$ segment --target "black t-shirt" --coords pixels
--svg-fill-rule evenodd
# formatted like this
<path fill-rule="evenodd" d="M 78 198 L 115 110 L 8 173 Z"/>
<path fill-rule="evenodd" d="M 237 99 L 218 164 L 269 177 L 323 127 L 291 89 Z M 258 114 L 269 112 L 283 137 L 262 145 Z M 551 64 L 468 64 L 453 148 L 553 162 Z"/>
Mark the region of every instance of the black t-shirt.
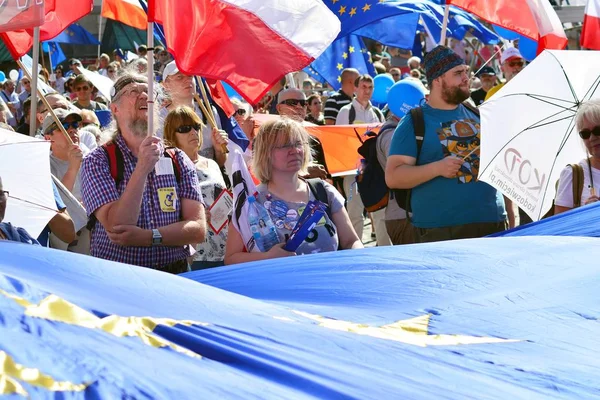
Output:
<path fill-rule="evenodd" d="M 471 93 L 471 97 L 474 102 L 476 106 L 480 106 L 484 101 L 487 94 L 488 93 L 481 88 Z"/>

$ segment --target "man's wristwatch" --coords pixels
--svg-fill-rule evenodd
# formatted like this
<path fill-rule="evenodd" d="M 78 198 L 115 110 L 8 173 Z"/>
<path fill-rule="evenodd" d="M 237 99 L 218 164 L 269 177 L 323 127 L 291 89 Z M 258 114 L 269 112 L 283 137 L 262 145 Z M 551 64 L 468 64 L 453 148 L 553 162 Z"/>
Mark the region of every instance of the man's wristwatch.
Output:
<path fill-rule="evenodd" d="M 152 229 L 152 246 L 157 246 L 162 244 L 162 236 L 160 233 L 158 229 Z"/>

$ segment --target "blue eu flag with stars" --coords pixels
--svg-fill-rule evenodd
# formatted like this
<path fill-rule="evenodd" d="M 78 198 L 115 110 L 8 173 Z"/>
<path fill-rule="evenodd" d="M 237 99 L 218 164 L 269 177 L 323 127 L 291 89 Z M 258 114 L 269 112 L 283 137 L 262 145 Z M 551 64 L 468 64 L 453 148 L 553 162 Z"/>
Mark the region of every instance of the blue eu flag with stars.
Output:
<path fill-rule="evenodd" d="M 311 75 L 318 74 L 337 91 L 341 86 L 341 73 L 346 68 L 355 68 L 362 74 L 368 74 L 372 76 L 376 74 L 373 65 L 370 61 L 368 51 L 361 37 L 354 35 L 336 39 L 323 54 L 310 65 Z"/>

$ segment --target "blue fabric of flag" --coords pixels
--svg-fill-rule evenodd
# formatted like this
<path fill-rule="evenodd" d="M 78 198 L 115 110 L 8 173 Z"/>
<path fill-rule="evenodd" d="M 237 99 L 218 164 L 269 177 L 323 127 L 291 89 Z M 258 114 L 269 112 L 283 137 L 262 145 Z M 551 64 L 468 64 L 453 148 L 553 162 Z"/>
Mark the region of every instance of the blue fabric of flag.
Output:
<path fill-rule="evenodd" d="M 527 236 L 539 236 L 543 235 L 560 236 L 573 236 L 600 237 L 600 203 L 598 202 L 584 206 L 538 221 L 514 228 L 514 229 L 498 233 L 490 236 L 495 237 L 508 236 L 506 237 Z"/>
<path fill-rule="evenodd" d="M 353 250 L 276 259 L 193 272 L 178 277 L 139 267 L 123 265 L 66 252 L 0 241 L 0 351 L 25 368 L 34 368 L 58 382 L 87 385 L 80 393 L 53 392 L 10 375 L 33 398 L 224 398 L 297 399 L 404 398 L 568 399 L 597 397 L 600 377 L 600 361 L 597 356 L 600 310 L 598 298 L 597 238 L 545 237 L 489 238 L 403 246 Z"/>
<path fill-rule="evenodd" d="M 98 39 L 92 34 L 80 25 L 76 23 L 74 23 L 67 28 L 52 40 L 53 42 L 62 43 L 74 44 L 87 45 L 99 45 L 100 43 Z"/>
<path fill-rule="evenodd" d="M 67 59 L 60 45 L 56 42 L 52 41 L 53 42 L 44 42 L 42 46 L 43 51 L 50 54 L 51 63 L 53 67 L 55 67 Z"/>
<path fill-rule="evenodd" d="M 238 145 L 244 152 L 250 144 L 249 140 L 244 132 L 237 122 L 234 117 L 227 116 L 227 115 L 221 106 L 212 98 L 210 90 L 206 90 L 207 96 L 210 103 L 217 111 L 221 124 L 221 128 L 228 134 L 228 139 Z M 196 93 L 201 93 L 201 88 L 197 85 L 200 83 L 196 80 Z M 209 88 L 209 86 L 202 77 L 202 84 Z"/>
<path fill-rule="evenodd" d="M 368 74 L 372 76 L 376 74 L 373 65 L 369 60 L 369 56 L 368 51 L 363 41 L 359 36 L 353 35 L 336 39 L 314 62 L 310 64 L 310 68 L 315 71 L 315 73 L 319 75 L 337 91 L 341 86 L 341 72 L 346 68 L 355 68 L 362 74 Z"/>

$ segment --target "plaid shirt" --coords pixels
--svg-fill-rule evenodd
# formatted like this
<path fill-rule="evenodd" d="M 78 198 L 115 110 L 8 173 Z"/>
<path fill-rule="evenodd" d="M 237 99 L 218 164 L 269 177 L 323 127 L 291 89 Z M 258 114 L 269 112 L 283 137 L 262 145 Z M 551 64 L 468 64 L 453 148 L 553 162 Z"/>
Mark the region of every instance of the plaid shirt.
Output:
<path fill-rule="evenodd" d="M 142 197 L 140 214 L 138 219 L 137 226 L 144 229 L 154 229 L 169 225 L 180 221 L 181 209 L 181 197 L 202 202 L 202 197 L 195 167 L 189 158 L 181 150 L 176 150 L 176 155 L 181 171 L 181 183 L 177 184 L 175 174 L 159 175 L 153 170 L 148 176 Z M 137 159 L 127 146 L 121 134 L 114 140 L 123 154 L 124 162 L 123 180 L 116 188 L 115 181 L 110 173 L 109 160 L 103 148 L 99 147 L 84 158 L 81 170 L 82 192 L 83 202 L 89 216 L 102 206 L 118 200 L 124 191 L 135 168 Z M 155 268 L 186 258 L 190 255 L 189 246 L 170 247 L 166 246 L 146 247 L 124 247 L 111 242 L 105 229 L 97 220 L 91 236 L 91 255 L 100 258 L 136 265 Z M 177 196 L 174 202 L 175 211 L 167 212 L 162 210 L 159 199 L 159 188 L 175 188 Z"/>

